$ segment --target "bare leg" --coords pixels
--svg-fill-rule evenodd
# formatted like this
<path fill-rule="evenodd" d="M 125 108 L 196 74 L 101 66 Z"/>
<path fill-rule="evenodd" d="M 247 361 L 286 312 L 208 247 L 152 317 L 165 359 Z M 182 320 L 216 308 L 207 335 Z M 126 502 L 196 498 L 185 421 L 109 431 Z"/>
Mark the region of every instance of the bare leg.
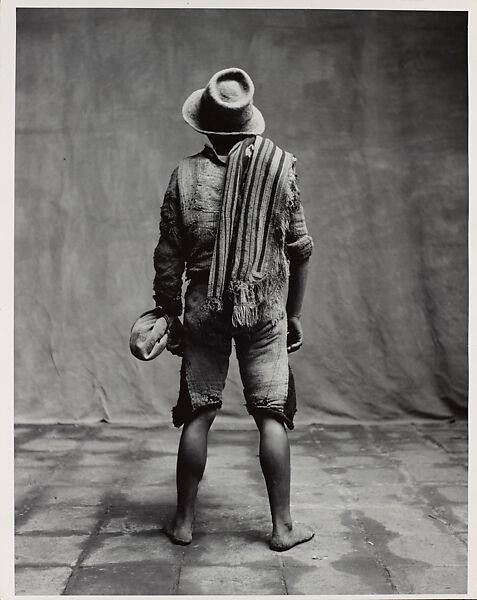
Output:
<path fill-rule="evenodd" d="M 267 488 L 272 519 L 273 529 L 270 548 L 274 550 L 282 551 L 309 540 L 313 537 L 314 533 L 308 526 L 297 523 L 293 524 L 290 512 L 290 451 L 287 433 L 283 425 L 264 411 L 257 410 L 254 415 L 260 434 L 260 462 Z"/>
<path fill-rule="evenodd" d="M 199 484 L 202 478 L 206 463 L 207 455 L 207 441 L 208 433 L 216 414 L 217 408 L 210 408 L 199 412 L 190 422 L 184 425 L 179 446 L 177 462 L 176 478 L 177 482 L 177 507 L 175 516 L 171 524 L 165 528 L 166 533 L 174 543 L 185 545 L 190 543 L 192 539 L 192 530 L 195 502 Z"/>

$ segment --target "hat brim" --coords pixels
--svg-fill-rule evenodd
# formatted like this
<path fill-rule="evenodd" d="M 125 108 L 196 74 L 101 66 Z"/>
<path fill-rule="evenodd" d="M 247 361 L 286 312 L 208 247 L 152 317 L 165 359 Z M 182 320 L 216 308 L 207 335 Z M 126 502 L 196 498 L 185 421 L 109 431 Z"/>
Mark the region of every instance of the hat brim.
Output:
<path fill-rule="evenodd" d="M 184 102 L 182 110 L 182 114 L 185 121 L 189 125 L 195 130 L 200 133 L 208 135 L 239 135 L 243 134 L 254 135 L 259 135 L 263 133 L 265 129 L 265 121 L 261 112 L 256 106 L 252 105 L 252 117 L 240 131 L 229 132 L 204 130 L 201 124 L 199 110 L 201 97 L 205 88 L 194 91 Z"/>

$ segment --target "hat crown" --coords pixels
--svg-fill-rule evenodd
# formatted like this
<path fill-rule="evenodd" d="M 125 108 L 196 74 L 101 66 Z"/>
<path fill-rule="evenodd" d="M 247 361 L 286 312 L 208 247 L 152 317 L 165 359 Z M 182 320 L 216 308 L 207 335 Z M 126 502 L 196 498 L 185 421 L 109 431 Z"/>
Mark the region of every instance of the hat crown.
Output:
<path fill-rule="evenodd" d="M 236 109 L 245 107 L 253 102 L 254 85 L 251 79 L 246 72 L 241 69 L 235 68 L 221 70 L 212 77 L 205 91 L 206 95 L 210 95 L 211 99 L 224 108 Z"/>

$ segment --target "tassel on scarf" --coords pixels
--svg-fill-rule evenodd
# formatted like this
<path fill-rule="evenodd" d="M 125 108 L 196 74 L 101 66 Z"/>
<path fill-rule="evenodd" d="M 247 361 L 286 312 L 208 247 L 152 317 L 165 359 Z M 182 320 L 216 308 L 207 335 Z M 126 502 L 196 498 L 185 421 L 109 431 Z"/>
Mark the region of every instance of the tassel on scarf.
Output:
<path fill-rule="evenodd" d="M 233 301 L 232 324 L 234 327 L 243 326 L 251 327 L 257 320 L 257 291 L 254 285 L 246 282 L 236 282 L 231 285 L 233 296 Z"/>
<path fill-rule="evenodd" d="M 255 282 L 241 282 L 237 281 L 233 282 L 229 285 L 229 292 L 233 301 L 232 324 L 235 327 L 244 326 L 251 327 L 264 317 L 267 307 L 278 301 L 285 282 L 288 275 L 287 263 L 281 260 L 277 265 L 276 269 L 260 280 Z"/>

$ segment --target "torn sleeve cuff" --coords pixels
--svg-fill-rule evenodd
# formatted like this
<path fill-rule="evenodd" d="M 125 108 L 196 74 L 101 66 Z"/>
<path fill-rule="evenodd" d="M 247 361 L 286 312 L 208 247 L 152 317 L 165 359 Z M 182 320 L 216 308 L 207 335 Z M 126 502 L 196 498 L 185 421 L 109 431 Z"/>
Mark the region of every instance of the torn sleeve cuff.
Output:
<path fill-rule="evenodd" d="M 164 313 L 171 317 L 181 316 L 183 307 L 181 295 L 174 298 L 169 297 L 161 292 L 156 292 L 153 297 L 157 307 L 161 307 Z"/>
<path fill-rule="evenodd" d="M 295 241 L 287 244 L 287 253 L 290 261 L 299 262 L 305 260 L 311 256 L 313 249 L 313 240 L 310 235 L 306 234 Z"/>

